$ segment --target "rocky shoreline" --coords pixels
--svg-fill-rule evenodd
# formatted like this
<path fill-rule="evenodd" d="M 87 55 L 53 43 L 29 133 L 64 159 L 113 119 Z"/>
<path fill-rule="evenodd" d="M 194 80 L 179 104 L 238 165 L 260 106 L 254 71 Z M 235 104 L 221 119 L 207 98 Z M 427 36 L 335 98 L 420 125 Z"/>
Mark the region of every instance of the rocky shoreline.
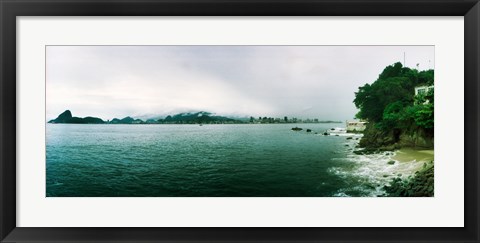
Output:
<path fill-rule="evenodd" d="M 382 188 L 385 194 L 377 195 L 381 197 L 387 196 L 390 197 L 434 197 L 434 161 L 433 150 L 424 150 L 408 148 L 404 148 L 391 152 L 382 152 L 389 155 L 390 160 L 386 163 L 387 169 L 390 165 L 392 167 L 386 171 L 390 172 L 383 175 L 387 179 Z"/>
<path fill-rule="evenodd" d="M 385 194 L 384 196 L 395 197 L 434 197 L 434 164 L 432 160 L 431 162 L 425 163 L 422 169 L 418 171 L 416 171 L 414 175 L 407 178 L 403 179 L 399 177 L 394 178 L 389 185 L 384 186 Z"/>
<path fill-rule="evenodd" d="M 434 175 L 433 134 L 419 127 L 413 126 L 408 129 L 397 131 L 393 130 L 386 132 L 376 128 L 374 123 L 368 125 L 363 136 L 358 145 L 358 149 L 352 152 L 358 155 L 365 155 L 381 153 L 392 153 L 391 159 L 386 166 L 397 164 L 405 168 L 398 168 L 396 173 L 392 173 L 396 176 L 386 175 L 391 180 L 383 187 L 385 194 L 379 196 L 400 197 L 430 197 L 434 195 L 433 191 L 434 185 Z"/>

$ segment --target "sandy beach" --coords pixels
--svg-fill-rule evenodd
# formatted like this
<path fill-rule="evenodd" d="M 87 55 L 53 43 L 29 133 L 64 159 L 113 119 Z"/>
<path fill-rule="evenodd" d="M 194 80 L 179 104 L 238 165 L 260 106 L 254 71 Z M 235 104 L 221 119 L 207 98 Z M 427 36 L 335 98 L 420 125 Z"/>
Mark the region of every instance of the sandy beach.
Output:
<path fill-rule="evenodd" d="M 401 162 L 410 162 L 414 161 L 421 162 L 429 162 L 434 160 L 434 150 L 419 150 L 408 148 L 404 148 L 397 151 L 396 152 L 395 156 L 392 157 L 392 159 Z"/>
<path fill-rule="evenodd" d="M 404 148 L 395 152 L 395 154 L 390 158 L 395 161 L 395 166 L 392 167 L 394 174 L 401 174 L 405 176 L 413 175 L 414 173 L 422 168 L 424 164 L 434 160 L 434 150 L 420 150 L 409 148 Z"/>
<path fill-rule="evenodd" d="M 351 153 L 347 158 L 355 164 L 355 165 L 351 170 L 338 168 L 333 168 L 329 171 L 341 176 L 348 175 L 358 176 L 358 178 L 363 178 L 370 184 L 375 185 L 375 191 L 370 195 L 373 196 L 385 195 L 384 186 L 391 184 L 393 178 L 399 178 L 406 179 L 409 177 L 414 175 L 416 171 L 422 170 L 424 166 L 434 160 L 434 150 L 417 149 L 409 148 L 403 148 L 395 151 L 385 151 L 377 153 L 365 154 L 361 154 Z M 349 146 L 355 150 L 359 140 L 352 140 L 354 139 L 345 141 Z M 348 193 L 340 191 L 338 196 L 348 196 Z"/>

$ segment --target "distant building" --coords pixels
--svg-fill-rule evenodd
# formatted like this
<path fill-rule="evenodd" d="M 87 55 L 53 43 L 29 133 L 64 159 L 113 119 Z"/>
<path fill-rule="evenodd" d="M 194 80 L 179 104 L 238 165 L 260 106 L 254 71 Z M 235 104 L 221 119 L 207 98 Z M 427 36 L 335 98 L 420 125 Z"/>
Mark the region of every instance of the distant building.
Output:
<path fill-rule="evenodd" d="M 415 96 L 419 95 L 423 95 L 427 94 L 430 90 L 434 88 L 434 86 L 417 86 L 419 87 L 415 87 Z"/>
<path fill-rule="evenodd" d="M 434 88 L 433 84 L 432 86 L 421 86 L 415 87 L 415 96 L 420 95 L 426 95 L 430 90 L 434 89 Z M 422 104 L 427 104 L 428 102 L 428 100 L 427 100 Z M 415 103 L 417 103 L 416 101 Z"/>
<path fill-rule="evenodd" d="M 346 121 L 346 128 L 347 132 L 363 132 L 365 129 L 368 122 L 362 121 Z"/>

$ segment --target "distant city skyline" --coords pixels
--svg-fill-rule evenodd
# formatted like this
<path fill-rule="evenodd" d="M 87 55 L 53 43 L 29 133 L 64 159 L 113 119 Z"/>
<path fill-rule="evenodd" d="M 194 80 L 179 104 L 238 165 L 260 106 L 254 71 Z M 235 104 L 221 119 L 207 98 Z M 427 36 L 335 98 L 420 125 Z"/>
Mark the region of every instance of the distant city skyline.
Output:
<path fill-rule="evenodd" d="M 354 95 L 360 85 L 374 82 L 385 67 L 397 62 L 405 63 L 407 67 L 421 70 L 434 69 L 434 46 L 429 46 L 46 46 L 46 120 L 53 119 L 68 108 L 77 117 L 93 116 L 108 120 L 130 116 L 144 119 L 175 114 L 183 112 L 205 111 L 224 116 L 241 117 L 295 117 L 301 119 L 337 120 L 341 121 L 353 119 L 357 111 L 353 103 Z"/>

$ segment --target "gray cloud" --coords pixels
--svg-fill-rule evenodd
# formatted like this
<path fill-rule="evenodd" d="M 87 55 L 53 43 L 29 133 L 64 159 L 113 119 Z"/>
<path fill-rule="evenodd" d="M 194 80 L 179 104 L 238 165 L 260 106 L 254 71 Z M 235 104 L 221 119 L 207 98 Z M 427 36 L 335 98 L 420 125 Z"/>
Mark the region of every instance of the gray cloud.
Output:
<path fill-rule="evenodd" d="M 193 110 L 203 110 L 225 115 L 292 117 L 330 119 L 340 120 L 351 119 L 357 112 L 352 102 L 359 86 L 375 81 L 384 67 L 403 60 L 403 53 L 406 52 L 406 66 L 415 67 L 418 62 L 420 70 L 434 68 L 434 46 L 429 46 L 47 46 L 47 119 L 54 118 L 68 108 L 77 116 L 96 116 L 106 119 L 130 115 L 137 116 L 148 114 L 157 114 L 161 115 Z"/>

